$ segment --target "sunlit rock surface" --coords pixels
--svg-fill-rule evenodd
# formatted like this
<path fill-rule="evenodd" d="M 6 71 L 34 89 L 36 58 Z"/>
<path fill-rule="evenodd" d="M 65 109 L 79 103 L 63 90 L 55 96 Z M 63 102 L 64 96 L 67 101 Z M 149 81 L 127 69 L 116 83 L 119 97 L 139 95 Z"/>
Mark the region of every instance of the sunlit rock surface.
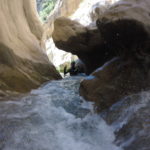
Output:
<path fill-rule="evenodd" d="M 0 1 L 1 8 L 0 11 L 1 22 L 0 23 L 0 89 L 4 90 L 8 90 L 22 92 L 26 92 L 33 88 L 35 88 L 45 81 L 53 79 L 57 79 L 61 77 L 57 72 L 54 67 L 49 61 L 44 51 L 42 40 L 43 29 L 41 23 L 38 18 L 36 11 L 36 5 L 35 0 L 7 0 L 3 1 Z"/>

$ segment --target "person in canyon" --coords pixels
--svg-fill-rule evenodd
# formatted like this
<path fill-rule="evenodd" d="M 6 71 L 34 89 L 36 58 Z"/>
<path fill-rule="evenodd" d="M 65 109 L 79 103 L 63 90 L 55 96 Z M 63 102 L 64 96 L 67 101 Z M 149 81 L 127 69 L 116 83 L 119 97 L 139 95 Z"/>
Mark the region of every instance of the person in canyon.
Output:
<path fill-rule="evenodd" d="M 67 66 L 64 67 L 64 76 L 68 73 L 70 73 L 70 77 L 71 76 L 77 75 L 81 73 L 85 73 L 85 66 L 83 62 L 79 59 L 75 60 L 77 61 L 72 61 L 71 64 L 70 69 L 67 70 Z"/>
<path fill-rule="evenodd" d="M 67 71 L 67 66 L 64 67 L 64 75 L 65 77 L 67 73 L 69 73 L 71 77 L 72 76 L 77 75 L 78 74 L 78 70 L 75 65 L 75 61 L 73 61 L 71 62 L 71 66 Z"/>

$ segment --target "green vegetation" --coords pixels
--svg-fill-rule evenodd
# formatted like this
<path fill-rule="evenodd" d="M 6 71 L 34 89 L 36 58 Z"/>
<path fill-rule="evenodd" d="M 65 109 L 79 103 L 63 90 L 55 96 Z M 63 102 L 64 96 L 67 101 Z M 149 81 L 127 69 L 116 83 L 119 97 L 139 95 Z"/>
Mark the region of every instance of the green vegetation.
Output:
<path fill-rule="evenodd" d="M 57 0 L 45 0 L 42 5 L 41 11 L 39 12 L 40 18 L 41 16 L 42 21 L 46 21 L 48 16 L 50 13 L 54 8 Z"/>

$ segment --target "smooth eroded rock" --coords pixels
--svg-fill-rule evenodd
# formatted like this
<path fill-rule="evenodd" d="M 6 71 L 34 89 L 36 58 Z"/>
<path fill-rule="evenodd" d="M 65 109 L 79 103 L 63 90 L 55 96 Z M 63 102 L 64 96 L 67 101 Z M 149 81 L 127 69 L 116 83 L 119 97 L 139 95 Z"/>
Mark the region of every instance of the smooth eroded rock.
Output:
<path fill-rule="evenodd" d="M 5 91 L 7 90 L 21 92 L 25 92 L 29 91 L 29 90 L 37 87 L 42 83 L 46 81 L 51 80 L 59 79 L 60 77 L 60 75 L 56 72 L 55 67 L 51 65 L 48 63 L 46 64 L 38 62 L 34 62 L 31 60 L 21 58 L 18 56 L 14 54 L 13 50 L 9 48 L 2 44 L 0 44 L 0 89 Z"/>
<path fill-rule="evenodd" d="M 42 25 L 40 21 L 36 12 L 36 5 L 35 0 L 6 0 L 4 1 L 0 1 L 0 5 L 2 6 L 0 10 L 0 14 L 1 19 L 0 26 L 0 90 L 7 90 L 21 92 L 26 92 L 32 89 L 37 87 L 44 82 L 53 79 L 59 79 L 61 78 L 59 74 L 56 70 L 54 66 L 50 63 L 47 56 L 44 51 L 44 47 L 42 47 L 43 43 L 42 39 L 43 31 Z"/>

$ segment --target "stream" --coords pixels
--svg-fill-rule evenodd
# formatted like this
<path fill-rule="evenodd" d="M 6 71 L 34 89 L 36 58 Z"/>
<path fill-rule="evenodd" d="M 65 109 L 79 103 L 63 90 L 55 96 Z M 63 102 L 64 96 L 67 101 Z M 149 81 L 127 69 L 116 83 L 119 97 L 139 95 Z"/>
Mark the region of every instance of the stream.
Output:
<path fill-rule="evenodd" d="M 0 150 L 124 150 L 148 150 L 150 145 L 148 141 L 150 137 L 150 119 L 149 115 L 150 97 L 150 92 L 145 92 L 127 97 L 114 105 L 110 109 L 105 111 L 100 114 L 95 114 L 93 110 L 93 105 L 91 102 L 87 102 L 81 97 L 79 95 L 78 91 L 80 82 L 85 77 L 81 76 L 76 77 L 67 77 L 62 80 L 47 82 L 39 88 L 30 92 L 29 94 L 14 98 L 10 98 L 6 101 L 0 101 Z"/>
<path fill-rule="evenodd" d="M 116 146 L 112 143 L 115 139 L 114 132 L 112 127 L 107 125 L 105 121 L 98 115 L 94 114 L 93 109 L 93 105 L 80 97 L 78 93 L 79 84 L 83 77 L 69 77 L 62 80 L 49 82 L 43 85 L 38 89 L 32 90 L 30 94 L 11 100 L 11 98 L 7 101 L 0 101 L 0 150 L 121 150 L 121 148 Z"/>

